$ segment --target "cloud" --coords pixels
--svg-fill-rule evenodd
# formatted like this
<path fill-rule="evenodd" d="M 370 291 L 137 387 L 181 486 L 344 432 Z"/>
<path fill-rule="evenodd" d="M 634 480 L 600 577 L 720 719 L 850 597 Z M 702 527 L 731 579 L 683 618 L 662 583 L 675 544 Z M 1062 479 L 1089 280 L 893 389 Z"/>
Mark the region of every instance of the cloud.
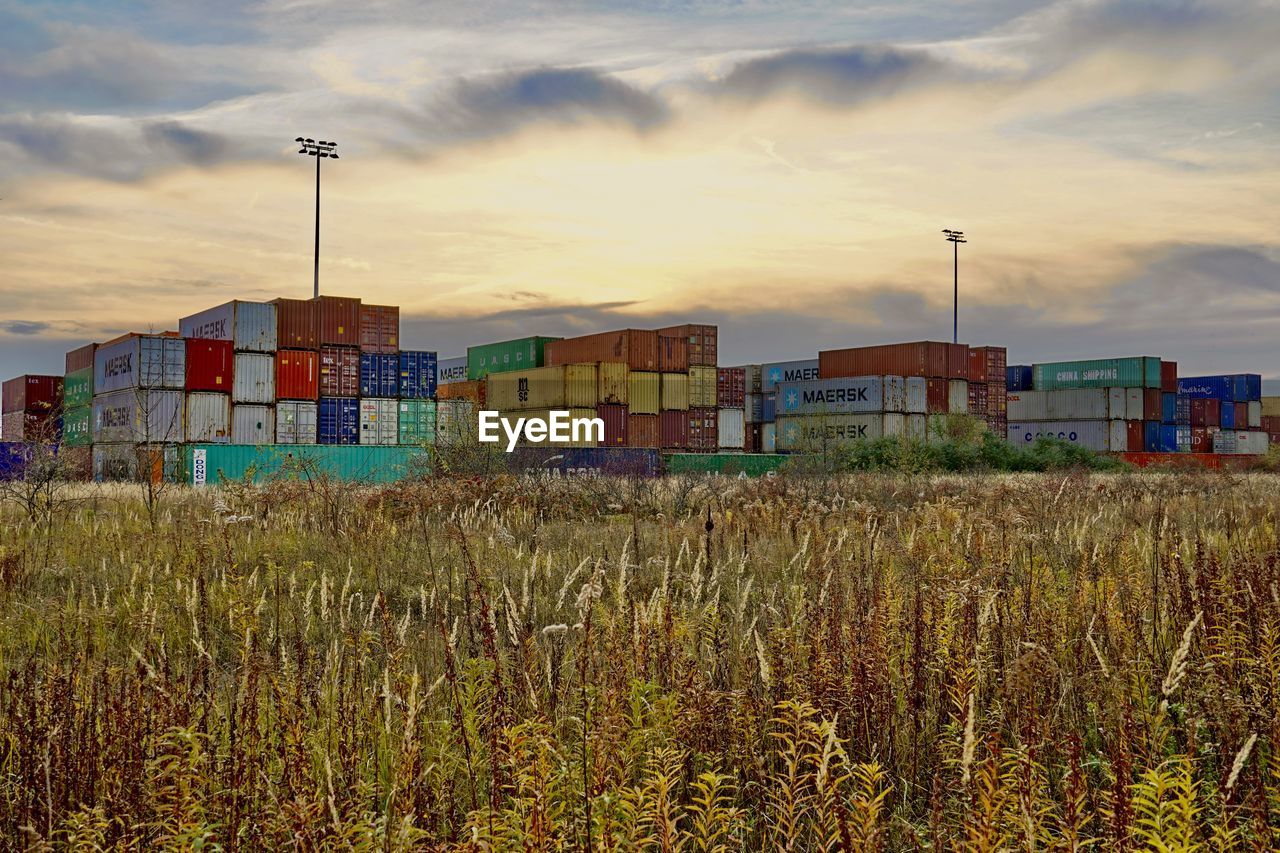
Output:
<path fill-rule="evenodd" d="M 750 102 L 759 102 L 790 94 L 798 94 L 818 102 L 835 106 L 856 105 L 870 98 L 890 95 L 912 85 L 940 79 L 957 73 L 958 68 L 940 60 L 921 50 L 909 50 L 883 46 L 861 45 L 834 49 L 794 49 L 746 61 L 735 66 L 713 89 L 716 93 Z"/>
<path fill-rule="evenodd" d="M 0 331 L 17 336 L 28 336 L 41 334 L 51 329 L 51 323 L 39 321 L 11 320 L 0 323 Z"/>

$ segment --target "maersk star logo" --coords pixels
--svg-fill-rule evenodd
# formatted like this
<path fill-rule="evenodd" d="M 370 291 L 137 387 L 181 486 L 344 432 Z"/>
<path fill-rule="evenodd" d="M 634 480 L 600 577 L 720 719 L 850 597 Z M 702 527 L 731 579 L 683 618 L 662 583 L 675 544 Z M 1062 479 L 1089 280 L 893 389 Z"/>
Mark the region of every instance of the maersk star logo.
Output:
<path fill-rule="evenodd" d="M 770 382 L 775 384 L 781 381 L 782 377 L 782 373 L 779 368 L 775 368 L 770 371 L 769 378 L 770 376 Z"/>
<path fill-rule="evenodd" d="M 786 407 L 788 410 L 795 409 L 798 404 L 798 393 L 793 389 L 788 391 L 785 398 L 786 403 Z"/>
<path fill-rule="evenodd" d="M 793 442 L 797 437 L 797 427 L 794 425 L 788 425 L 785 429 L 785 434 L 788 441 Z"/>

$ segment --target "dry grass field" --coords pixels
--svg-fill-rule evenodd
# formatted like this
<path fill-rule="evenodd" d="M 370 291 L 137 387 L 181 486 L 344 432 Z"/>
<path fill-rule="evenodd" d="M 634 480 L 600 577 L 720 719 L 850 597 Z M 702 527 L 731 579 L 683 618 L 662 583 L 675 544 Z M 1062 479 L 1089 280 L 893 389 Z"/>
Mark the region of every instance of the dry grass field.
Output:
<path fill-rule="evenodd" d="M 1268 850 L 1280 846 L 1280 480 L 1272 476 L 1124 474 L 656 481 L 445 479 L 376 490 L 321 483 L 165 493 L 151 506 L 127 487 L 58 493 L 50 516 L 7 503 L 0 524 L 0 848 L 27 849 L 877 850 Z"/>

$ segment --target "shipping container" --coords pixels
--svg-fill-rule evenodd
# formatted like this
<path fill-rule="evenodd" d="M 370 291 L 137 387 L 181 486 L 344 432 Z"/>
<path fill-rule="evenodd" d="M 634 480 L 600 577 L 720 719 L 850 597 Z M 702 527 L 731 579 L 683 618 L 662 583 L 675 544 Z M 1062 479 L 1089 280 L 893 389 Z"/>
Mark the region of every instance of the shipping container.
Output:
<path fill-rule="evenodd" d="M 659 415 L 660 445 L 664 448 L 684 448 L 688 446 L 689 435 L 688 434 L 689 422 L 688 411 L 665 410 Z"/>
<path fill-rule="evenodd" d="M 988 383 L 971 380 L 968 384 L 968 413 L 984 420 L 988 414 Z"/>
<path fill-rule="evenodd" d="M 1064 388 L 1122 387 L 1127 388 L 1161 388 L 1160 358 L 1144 356 L 1043 363 L 1033 365 L 1033 387 L 1037 390 L 1052 390 Z"/>
<path fill-rule="evenodd" d="M 601 404 L 596 407 L 596 415 L 604 422 L 604 436 L 601 446 L 608 447 L 623 447 L 630 446 L 629 435 L 629 422 L 630 418 L 627 406 L 607 404 Z"/>
<path fill-rule="evenodd" d="M 359 443 L 360 427 L 359 400 L 349 397 L 323 397 L 319 399 L 317 439 L 318 444 L 335 445 L 353 445 Z"/>
<path fill-rule="evenodd" d="M 98 347 L 95 352 L 94 381 L 95 395 L 134 388 L 181 389 L 185 386 L 185 343 L 182 339 L 165 335 L 144 335 L 130 334 Z"/>
<path fill-rule="evenodd" d="M 425 399 L 401 399 L 399 403 L 398 426 L 398 443 L 404 445 L 424 445 L 433 444 L 436 438 L 437 406 L 436 401 Z"/>
<path fill-rule="evenodd" d="M 763 422 L 763 395 L 756 393 L 750 393 L 745 396 L 744 407 L 745 417 L 747 424 L 757 424 Z"/>
<path fill-rule="evenodd" d="M 197 445 L 186 446 L 183 469 L 186 483 L 199 486 L 249 479 L 259 482 L 281 479 L 309 480 L 318 477 L 361 483 L 388 483 L 421 475 L 430 468 L 430 452 L 421 447 L 292 445 L 245 446 L 241 445 Z"/>
<path fill-rule="evenodd" d="M 740 368 L 718 368 L 717 373 L 717 401 L 716 405 L 722 408 L 743 408 L 745 404 L 746 388 L 746 370 Z"/>
<path fill-rule="evenodd" d="M 1249 427 L 1249 406 L 1248 402 L 1237 402 L 1233 404 L 1234 406 L 1234 417 L 1237 430 L 1247 430 Z"/>
<path fill-rule="evenodd" d="M 658 370 L 662 372 L 687 372 L 689 365 L 687 338 L 658 334 Z"/>
<path fill-rule="evenodd" d="M 718 448 L 718 421 L 717 412 L 714 407 L 691 407 L 688 411 L 689 428 L 688 433 L 688 449 L 713 451 Z"/>
<path fill-rule="evenodd" d="M 1175 426 L 1176 436 L 1176 451 L 1180 453 L 1187 453 L 1192 452 L 1192 428 L 1188 426 L 1179 425 Z"/>
<path fill-rule="evenodd" d="M 544 477 L 655 477 L 662 473 L 662 458 L 657 450 L 647 449 L 610 447 L 557 449 L 540 446 L 533 446 L 519 449 L 508 457 L 509 468 L 527 476 Z"/>
<path fill-rule="evenodd" d="M 484 380 L 449 383 L 445 385 L 437 386 L 436 395 L 437 400 L 458 400 L 465 401 L 482 406 L 486 403 L 487 395 L 488 379 Z"/>
<path fill-rule="evenodd" d="M 1170 424 L 1157 424 L 1158 438 L 1156 452 L 1174 453 L 1178 452 L 1178 426 Z"/>
<path fill-rule="evenodd" d="M 69 374 L 87 370 L 91 373 L 94 366 L 94 356 L 98 344 L 90 343 L 67 352 L 64 360 L 65 366 L 64 373 Z"/>
<path fill-rule="evenodd" d="M 712 474 L 736 477 L 744 475 L 751 477 L 772 475 L 781 471 L 787 459 L 786 455 L 774 454 L 714 453 L 671 453 L 664 456 L 666 472 L 673 475 L 684 474 Z"/>
<path fill-rule="evenodd" d="M 1080 420 L 1078 421 L 1059 421 L 1024 423 L 1010 422 L 1007 435 L 1010 442 L 1016 445 L 1030 445 L 1042 438 L 1053 438 L 1099 452 L 1104 452 L 1112 450 L 1111 422 L 1104 420 Z M 1123 450 L 1128 448 L 1120 447 L 1114 449 Z"/>
<path fill-rule="evenodd" d="M 1163 407 L 1162 406 L 1163 392 L 1158 389 L 1145 389 L 1143 393 L 1143 408 L 1142 419 L 1159 422 L 1162 418 Z"/>
<path fill-rule="evenodd" d="M 231 443 L 252 445 L 273 443 L 275 439 L 275 411 L 273 406 L 254 404 L 232 404 L 232 418 Z"/>
<path fill-rule="evenodd" d="M 399 404 L 397 400 L 392 398 L 362 398 L 360 402 L 360 432 L 359 443 L 366 445 L 393 445 L 399 443 L 399 428 L 398 424 Z"/>
<path fill-rule="evenodd" d="M 319 353 L 313 350 L 289 350 L 281 349 L 275 354 L 276 392 L 277 400 L 316 401 L 319 396 L 320 358 Z M 306 443 L 304 442 L 284 442 L 288 443 Z"/>
<path fill-rule="evenodd" d="M 93 478 L 100 482 L 120 481 L 135 482 L 148 480 L 154 483 L 180 481 L 182 468 L 182 448 L 178 445 L 139 445 L 127 444 L 95 444 L 92 449 Z M 158 393 L 181 393 L 177 392 L 153 392 Z"/>
<path fill-rule="evenodd" d="M 317 444 L 318 403 L 312 401 L 295 401 L 279 401 L 276 406 L 276 444 Z"/>
<path fill-rule="evenodd" d="M 395 355 L 399 350 L 400 308 L 396 306 L 361 304 L 359 308 L 359 344 L 361 351 Z"/>
<path fill-rule="evenodd" d="M 771 423 L 776 420 L 777 408 L 777 393 L 769 393 L 762 396 L 762 422 L 767 423 Z"/>
<path fill-rule="evenodd" d="M 563 445 L 569 447 L 595 447 L 603 442 L 603 430 L 592 423 L 592 428 L 586 431 L 587 438 L 582 438 L 580 433 L 575 432 L 570 435 L 579 434 L 579 440 L 572 440 Z M 596 421 L 599 417 L 595 406 L 588 408 L 569 408 L 568 413 L 572 430 L 580 429 L 571 425 L 577 420 Z"/>
<path fill-rule="evenodd" d="M 920 442 L 926 441 L 928 437 L 928 416 L 924 414 L 908 414 L 905 419 L 905 435 L 910 440 Z"/>
<path fill-rule="evenodd" d="M 545 409 L 563 409 L 568 407 L 565 383 L 565 367 L 561 365 L 491 373 L 486 380 L 486 405 L 495 410 L 506 411 Z"/>
<path fill-rule="evenodd" d="M 657 330 L 662 335 L 684 338 L 687 342 L 687 366 L 716 366 L 718 362 L 718 327 L 710 324 L 682 324 L 675 326 L 667 327 Z M 663 367 L 662 371 L 667 373 L 667 368 Z"/>
<path fill-rule="evenodd" d="M 617 362 L 601 362 L 596 366 L 598 378 L 597 399 L 598 404 L 629 405 L 629 379 L 630 371 L 625 363 Z"/>
<path fill-rule="evenodd" d="M 184 395 L 181 391 L 149 389 L 129 389 L 96 395 L 93 402 L 93 443 L 109 443 L 176 444 L 185 441 L 183 410 Z"/>
<path fill-rule="evenodd" d="M 749 394 L 759 394 L 763 393 L 762 386 L 762 375 L 763 377 L 762 365 L 758 364 L 750 364 L 739 367 L 744 371 L 745 377 L 745 391 Z"/>
<path fill-rule="evenodd" d="M 336 398 L 355 397 L 359 395 L 361 362 L 359 350 L 350 347 L 324 346 L 319 349 L 319 396 Z"/>
<path fill-rule="evenodd" d="M 272 405 L 276 399 L 275 374 L 276 356 L 273 354 L 238 352 L 234 354 L 234 373 L 232 383 L 232 404 L 241 404 Z"/>
<path fill-rule="evenodd" d="M 718 373 L 716 368 L 704 366 L 691 366 L 688 371 L 689 401 L 689 407 L 712 408 L 716 406 L 718 393 L 717 389 Z"/>
<path fill-rule="evenodd" d="M 930 378 L 965 378 L 968 374 L 968 348 L 964 345 L 926 341 L 821 351 L 819 354 L 819 374 L 821 378 L 831 378 L 853 376 L 888 375 Z"/>
<path fill-rule="evenodd" d="M 764 423 L 761 428 L 761 452 L 768 454 L 777 453 L 777 442 L 776 438 L 777 434 L 776 423 Z"/>
<path fill-rule="evenodd" d="M 1177 362 L 1161 361 L 1161 384 L 1160 388 L 1163 392 L 1176 394 L 1178 390 Z"/>
<path fill-rule="evenodd" d="M 235 351 L 248 351 L 273 354 L 278 347 L 278 330 L 277 309 L 275 304 L 234 300 L 179 320 L 179 330 L 182 338 L 215 340 L 230 342 Z"/>
<path fill-rule="evenodd" d="M 423 399 L 434 398 L 437 392 L 438 368 L 436 353 L 429 351 L 401 351 L 398 355 L 399 379 L 399 396 L 408 399 Z M 465 361 L 462 365 L 462 376 L 465 381 Z"/>
<path fill-rule="evenodd" d="M 7 442 L 24 442 L 55 443 L 60 440 L 61 424 L 61 416 L 52 411 L 28 412 L 19 411 L 0 414 L 0 438 Z"/>
<path fill-rule="evenodd" d="M 790 382 L 811 381 L 819 378 L 819 359 L 809 359 L 783 362 L 761 364 L 761 393 L 768 394 L 776 392 L 778 385 L 784 382 Z"/>
<path fill-rule="evenodd" d="M 993 383 L 1001 385 L 1006 384 L 1007 352 L 1005 347 L 989 346 L 969 348 L 970 374 L 969 381 L 989 384 Z"/>
<path fill-rule="evenodd" d="M 778 452 L 824 452 L 849 443 L 879 439 L 883 436 L 884 415 L 877 413 L 841 414 L 780 416 L 777 422 L 776 442 Z"/>
<path fill-rule="evenodd" d="M 1046 421 L 1105 420 L 1112 417 L 1124 418 L 1123 396 L 1119 410 L 1114 410 L 1109 406 L 1110 395 L 1108 389 L 1061 389 L 1053 391 L 1022 391 L 1009 393 L 1007 399 L 1007 415 L 1010 420 L 1019 422 Z"/>
<path fill-rule="evenodd" d="M 1161 434 L 1161 424 L 1157 421 L 1143 421 L 1143 451 L 1148 452 L 1160 452 Z"/>
<path fill-rule="evenodd" d="M 456 382 L 468 381 L 467 359 L 465 355 L 446 359 L 438 359 L 437 364 L 437 385 L 441 385 Z"/>
<path fill-rule="evenodd" d="M 661 378 L 661 410 L 683 411 L 688 409 L 690 404 L 689 381 L 688 374 L 680 373 L 662 373 Z"/>
<path fill-rule="evenodd" d="M 888 410 L 904 411 L 906 407 L 905 383 L 901 377 L 864 376 L 860 377 L 822 379 L 800 382 L 783 383 L 779 387 L 779 414 L 785 416 L 820 414 L 880 412 Z M 897 392 L 886 393 L 886 388 L 896 388 Z"/>
<path fill-rule="evenodd" d="M 1143 452 L 1145 449 L 1145 437 L 1144 423 L 1140 420 L 1127 420 L 1125 422 L 1127 429 L 1127 437 L 1126 450 L 1130 452 Z"/>
<path fill-rule="evenodd" d="M 626 329 L 558 340 L 546 344 L 544 354 L 547 365 L 560 365 L 589 362 L 625 362 L 631 370 L 654 371 L 659 369 L 658 333 L 651 330 Z"/>
<path fill-rule="evenodd" d="M 1161 422 L 1167 424 L 1177 424 L 1177 405 L 1178 395 L 1175 393 L 1161 392 Z"/>
<path fill-rule="evenodd" d="M 365 398 L 395 398 L 399 396 L 399 360 L 397 354 L 389 354 L 362 352 L 359 357 L 360 363 L 360 374 L 359 395 Z M 379 441 L 374 443 L 388 443 Z"/>
<path fill-rule="evenodd" d="M 319 303 L 311 300 L 277 299 L 270 303 L 276 307 L 277 333 L 277 347 L 304 350 L 314 350 L 320 347 L 320 316 Z"/>
<path fill-rule="evenodd" d="M 0 397 L 3 403 L 2 412 L 6 414 L 16 412 L 46 412 L 59 410 L 62 404 L 64 377 L 49 375 L 22 375 L 3 382 Z"/>
<path fill-rule="evenodd" d="M 473 400 L 460 399 L 437 399 L 436 404 L 436 445 L 455 446 L 463 445 L 468 446 L 478 444 L 476 404 Z"/>
<path fill-rule="evenodd" d="M 1235 418 L 1235 408 L 1234 404 L 1228 401 L 1219 401 L 1219 425 L 1225 430 L 1234 430 L 1239 428 Z"/>
<path fill-rule="evenodd" d="M 1217 433 L 1218 429 L 1216 428 L 1192 426 L 1191 431 L 1191 452 L 1196 453 L 1211 453 L 1213 450 L 1213 436 Z"/>
<path fill-rule="evenodd" d="M 926 380 L 926 414 L 945 414 L 949 412 L 949 381 L 941 378 L 931 378 Z"/>
<path fill-rule="evenodd" d="M 1235 402 L 1244 402 L 1261 399 L 1261 377 L 1257 374 L 1231 374 L 1190 377 L 1178 377 L 1178 393 L 1184 394 L 1194 399 L 1214 399 Z"/>
<path fill-rule="evenodd" d="M 227 443 L 231 441 L 231 406 L 229 394 L 222 392 L 193 392 L 186 395 L 185 404 L 185 422 L 184 437 L 186 441 L 209 443 Z"/>
<path fill-rule="evenodd" d="M 661 446 L 661 433 L 659 423 L 660 417 L 655 414 L 637 414 L 631 413 L 628 418 L 628 438 L 629 446 L 641 448 L 657 448 Z"/>
<path fill-rule="evenodd" d="M 64 377 L 63 390 L 63 407 L 70 408 L 91 405 L 93 394 L 93 368 L 91 364 L 90 367 L 77 370 L 69 373 Z"/>
<path fill-rule="evenodd" d="M 321 345 L 339 345 L 359 348 L 361 342 L 360 335 L 360 314 L 361 302 L 359 298 L 322 295 L 313 300 L 318 303 L 319 321 L 319 341 Z"/>
<path fill-rule="evenodd" d="M 660 410 L 661 397 L 660 392 L 660 373 L 650 372 L 628 371 L 628 405 L 632 415 L 657 415 Z"/>
<path fill-rule="evenodd" d="M 69 447 L 84 447 L 92 444 L 92 405 L 68 408 L 64 410 L 62 416 L 61 439 L 63 445 Z"/>
<path fill-rule="evenodd" d="M 1034 390 L 1033 381 L 1033 371 L 1031 365 L 1011 365 L 1006 368 L 1006 387 L 1008 392 L 1028 391 Z"/>
<path fill-rule="evenodd" d="M 744 413 L 741 408 L 720 408 L 718 412 L 718 425 L 717 432 L 718 444 L 720 448 L 742 449 L 745 442 L 745 426 Z"/>
<path fill-rule="evenodd" d="M 950 379 L 948 383 L 948 414 L 966 414 L 968 403 L 968 382 L 964 379 Z"/>
<path fill-rule="evenodd" d="M 566 405 L 572 408 L 595 407 L 598 402 L 598 370 L 595 363 L 564 365 L 565 398 Z"/>
<path fill-rule="evenodd" d="M 1250 401 L 1246 403 L 1246 419 L 1249 429 L 1254 430 L 1261 428 L 1261 415 L 1262 413 L 1260 401 Z"/>
<path fill-rule="evenodd" d="M 193 338 L 187 338 L 185 358 L 185 388 L 188 392 L 197 391 L 227 393 L 231 390 L 234 367 L 232 342 L 228 340 Z"/>
<path fill-rule="evenodd" d="M 1134 422 L 1118 419 L 1109 421 L 1109 447 L 1117 452 L 1128 451 L 1132 448 L 1141 447 L 1141 427 Z M 1137 425 L 1139 429 L 1132 429 Z"/>
<path fill-rule="evenodd" d="M 1280 417 L 1280 396 L 1268 396 L 1260 398 L 1260 407 L 1262 416 Z"/>
<path fill-rule="evenodd" d="M 473 381 L 482 379 L 492 373 L 541 367 L 545 365 L 545 348 L 548 343 L 560 340 L 559 338 L 538 336 L 469 347 L 467 351 L 468 367 L 468 378 Z M 590 360 L 618 361 L 618 359 L 603 358 Z"/>

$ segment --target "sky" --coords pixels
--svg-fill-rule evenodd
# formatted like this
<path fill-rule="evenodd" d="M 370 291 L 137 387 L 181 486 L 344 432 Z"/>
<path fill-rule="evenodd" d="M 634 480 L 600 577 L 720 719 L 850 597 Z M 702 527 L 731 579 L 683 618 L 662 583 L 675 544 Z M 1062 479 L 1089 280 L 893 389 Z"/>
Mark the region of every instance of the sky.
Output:
<path fill-rule="evenodd" d="M 1276 0 L 991 2 L 695 0 L 576 2 L 349 0 L 0 2 L 0 373 L 61 372 L 66 349 L 126 332 L 176 329 L 178 318 L 229 300 L 311 295 L 315 160 L 297 155 L 295 136 L 337 140 L 341 158 L 323 163 L 321 291 L 402 306 L 403 345 L 458 356 L 469 343 L 693 321 L 719 323 L 722 364 L 812 357 L 819 348 L 951 337 L 953 254 L 940 229 L 964 229 L 959 259 L 961 341 L 1008 346 L 1010 362 L 1147 354 L 1178 360 L 1183 373 L 1252 372 L 1280 378 L 1280 3 Z"/>

